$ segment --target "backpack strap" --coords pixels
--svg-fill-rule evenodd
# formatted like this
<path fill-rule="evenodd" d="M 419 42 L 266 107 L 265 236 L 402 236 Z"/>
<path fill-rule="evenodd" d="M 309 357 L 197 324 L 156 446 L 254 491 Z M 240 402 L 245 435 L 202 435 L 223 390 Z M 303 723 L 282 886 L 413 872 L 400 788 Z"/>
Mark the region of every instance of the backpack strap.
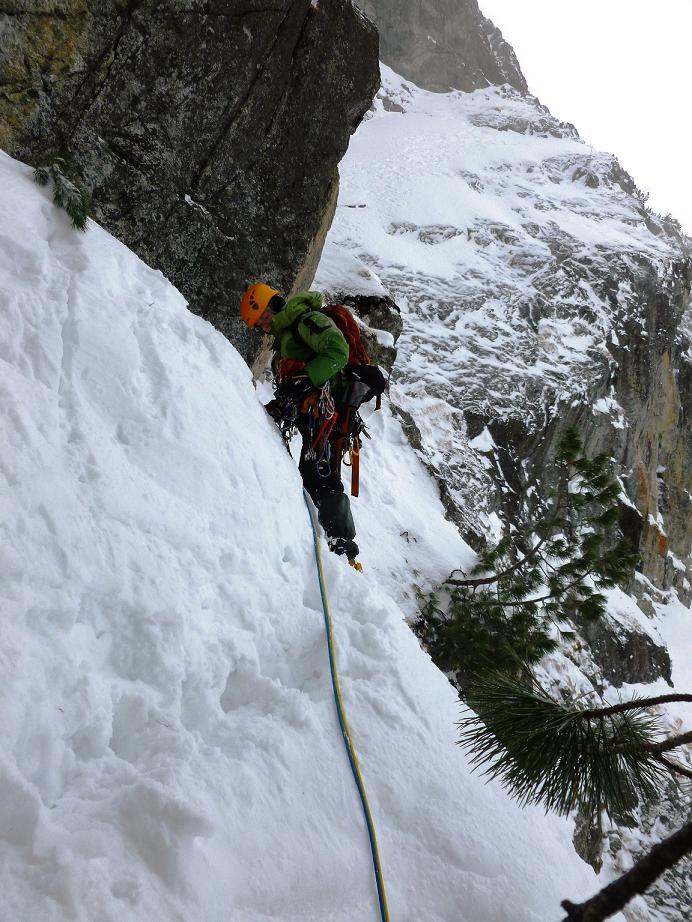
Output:
<path fill-rule="evenodd" d="M 341 331 L 349 345 L 349 364 L 370 365 L 370 359 L 363 344 L 358 324 L 349 308 L 342 304 L 335 304 L 322 307 L 322 312 L 329 316 Z"/>

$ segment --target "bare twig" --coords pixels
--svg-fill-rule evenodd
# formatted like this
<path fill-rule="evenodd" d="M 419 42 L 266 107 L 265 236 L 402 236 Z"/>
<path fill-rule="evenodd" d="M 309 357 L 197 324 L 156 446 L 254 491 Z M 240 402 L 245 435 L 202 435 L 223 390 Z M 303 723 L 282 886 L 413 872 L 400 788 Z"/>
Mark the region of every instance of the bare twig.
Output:
<path fill-rule="evenodd" d="M 692 731 L 681 735 L 668 738 L 658 743 L 645 744 L 641 745 L 643 749 L 649 752 L 660 754 L 687 744 L 692 744 Z"/>
<path fill-rule="evenodd" d="M 563 901 L 561 905 L 568 913 L 561 922 L 602 922 L 623 908 L 635 896 L 643 893 L 666 871 L 672 867 L 679 859 L 692 852 L 692 821 L 655 846 L 626 873 L 606 887 L 589 900 L 581 904 L 574 904 L 567 900 Z"/>
<path fill-rule="evenodd" d="M 689 779 L 692 779 L 692 770 L 676 762 L 672 762 L 662 756 L 659 754 L 653 757 L 670 771 L 681 775 Z"/>

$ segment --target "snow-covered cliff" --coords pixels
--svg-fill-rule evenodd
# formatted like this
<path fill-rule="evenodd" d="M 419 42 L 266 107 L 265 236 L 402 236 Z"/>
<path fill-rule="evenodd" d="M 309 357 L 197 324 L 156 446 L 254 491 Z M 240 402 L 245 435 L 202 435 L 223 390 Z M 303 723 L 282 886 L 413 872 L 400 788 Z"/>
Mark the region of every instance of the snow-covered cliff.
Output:
<path fill-rule="evenodd" d="M 426 457 L 437 470 L 464 529 L 484 535 L 498 495 L 493 486 L 497 462 L 510 489 L 521 484 L 521 463 L 539 454 L 533 441 L 573 409 L 593 451 L 605 447 L 616 459 L 639 514 L 646 574 L 664 587 L 675 585 L 685 592 L 692 541 L 689 473 L 692 468 L 692 432 L 683 406 L 692 396 L 683 314 L 689 309 L 692 272 L 688 245 L 675 228 L 647 210 L 634 184 L 612 156 L 595 151 L 581 140 L 572 126 L 557 121 L 535 100 L 506 87 L 445 94 L 426 93 L 386 69 L 374 116 L 358 132 L 342 165 L 342 191 L 318 283 L 338 293 L 365 285 L 359 266 L 365 266 L 401 308 L 405 318 L 395 375 L 394 402 L 414 417 Z"/>
<path fill-rule="evenodd" d="M 611 697 L 667 678 L 688 692 L 692 621 L 689 608 L 692 559 L 692 433 L 689 410 L 692 393 L 692 356 L 688 334 L 692 272 L 690 245 L 674 222 L 657 217 L 613 156 L 595 151 L 581 140 L 573 126 L 559 122 L 535 99 L 506 86 L 443 94 L 428 93 L 384 67 L 382 87 L 372 116 L 360 127 L 342 164 L 342 191 L 316 283 L 339 297 L 346 291 L 391 298 L 401 307 L 403 324 L 391 391 L 393 402 L 419 455 L 436 477 L 447 513 L 473 545 L 499 536 L 501 523 L 516 523 L 546 490 L 545 471 L 559 430 L 573 422 L 583 431 L 589 453 L 607 452 L 623 485 L 621 526 L 641 553 L 641 566 L 628 591 L 610 594 L 608 615 L 592 628 L 577 625 L 576 638 L 543 665 L 546 685 L 574 697 L 596 689 Z M 653 840 L 662 836 L 655 817 L 663 810 L 673 828 L 689 815 L 689 801 L 674 785 L 664 806 L 652 808 L 640 821 Z M 685 868 L 666 885 L 675 897 L 652 896 L 650 906 L 664 902 L 676 922 L 683 918 L 688 872 Z M 617 868 L 645 847 L 643 839 L 613 827 L 608 835 Z M 685 709 L 668 717 L 671 728 L 691 720 Z M 631 919 L 659 919 L 641 904 Z"/>

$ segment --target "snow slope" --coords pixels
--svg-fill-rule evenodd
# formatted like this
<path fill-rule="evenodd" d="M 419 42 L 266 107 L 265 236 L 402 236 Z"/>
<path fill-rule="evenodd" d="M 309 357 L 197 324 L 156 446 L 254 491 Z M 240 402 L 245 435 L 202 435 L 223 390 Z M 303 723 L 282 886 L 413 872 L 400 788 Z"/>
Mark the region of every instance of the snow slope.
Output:
<path fill-rule="evenodd" d="M 229 343 L 209 325 L 188 312 L 179 292 L 96 225 L 79 236 L 31 179 L 29 169 L 0 154 L 1 431 L 0 658 L 0 921 L 5 922 L 219 922 L 227 920 L 374 920 L 377 909 L 366 835 L 333 709 L 310 531 L 296 468 L 254 394 L 249 371 Z M 559 918 L 559 899 L 585 897 L 597 888 L 596 877 L 571 849 L 571 824 L 515 805 L 497 788 L 471 775 L 454 737 L 458 706 L 453 690 L 421 650 L 403 620 L 416 580 L 438 578 L 467 553 L 393 419 L 384 412 L 371 421 L 375 465 L 364 456 L 364 489 L 356 510 L 368 573 L 360 576 L 333 557 L 325 561 L 345 702 L 377 826 L 394 921 L 545 922 Z"/>

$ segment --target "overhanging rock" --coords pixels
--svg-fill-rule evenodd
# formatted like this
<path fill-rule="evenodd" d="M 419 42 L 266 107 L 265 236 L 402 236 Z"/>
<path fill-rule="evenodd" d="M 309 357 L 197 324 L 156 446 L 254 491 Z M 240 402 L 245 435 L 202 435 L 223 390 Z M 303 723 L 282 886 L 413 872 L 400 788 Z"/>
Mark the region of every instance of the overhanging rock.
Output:
<path fill-rule="evenodd" d="M 253 348 L 236 315 L 239 296 L 250 281 L 263 278 L 288 291 L 299 276 L 303 285 L 322 243 L 338 180 L 337 165 L 379 84 L 378 39 L 374 25 L 348 0 L 314 4 L 307 0 L 278 0 L 269 7 L 254 0 L 172 0 L 163 5 L 155 0 L 131 0 L 127 3 L 79 0 L 8 0 L 0 13 L 3 50 L 0 59 L 0 145 L 14 156 L 35 165 L 59 155 L 93 193 L 93 216 L 152 266 L 163 271 L 188 299 L 192 310 L 214 323 L 249 359 Z"/>

